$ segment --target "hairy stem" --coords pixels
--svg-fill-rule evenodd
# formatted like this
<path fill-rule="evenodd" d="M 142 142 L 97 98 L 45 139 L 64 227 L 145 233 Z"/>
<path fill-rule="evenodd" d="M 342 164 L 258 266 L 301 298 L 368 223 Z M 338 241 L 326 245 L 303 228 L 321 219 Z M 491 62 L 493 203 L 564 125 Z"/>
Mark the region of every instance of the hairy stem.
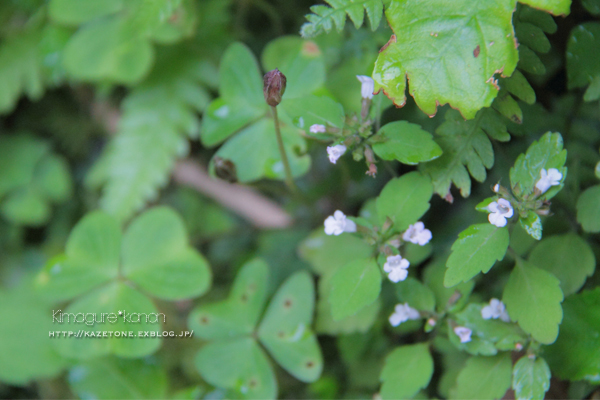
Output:
<path fill-rule="evenodd" d="M 285 175 L 285 181 L 290 190 L 295 193 L 298 193 L 298 189 L 295 184 L 287 155 L 285 150 L 281 133 L 280 128 L 277 110 L 276 106 L 271 106 L 273 114 L 276 134 L 279 150 L 284 167 Z"/>

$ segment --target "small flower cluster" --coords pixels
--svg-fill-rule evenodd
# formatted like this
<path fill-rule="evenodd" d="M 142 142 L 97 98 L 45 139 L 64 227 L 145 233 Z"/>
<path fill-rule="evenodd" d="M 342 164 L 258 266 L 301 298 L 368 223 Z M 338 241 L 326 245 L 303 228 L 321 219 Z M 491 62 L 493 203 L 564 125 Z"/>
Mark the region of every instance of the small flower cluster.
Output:
<path fill-rule="evenodd" d="M 408 302 L 403 304 L 398 304 L 395 306 L 394 313 L 389 317 L 389 321 L 391 325 L 395 327 L 406 321 L 419 319 L 421 317 L 418 311 L 408 305 Z"/>
<path fill-rule="evenodd" d="M 384 265 L 383 269 L 388 275 L 389 280 L 395 283 L 405 280 L 408 275 L 408 271 L 407 270 L 410 265 L 409 261 L 400 255 L 392 255 L 387 257 L 386 262 Z M 420 221 L 412 225 L 403 233 L 402 238 L 405 241 L 424 246 L 431 240 L 432 236 L 431 231 L 425 228 L 423 222 Z"/>
<path fill-rule="evenodd" d="M 511 322 L 510 317 L 506 311 L 504 303 L 496 298 L 491 298 L 489 305 L 482 308 L 481 313 L 482 318 L 486 320 L 493 319 L 500 319 L 505 322 Z"/>

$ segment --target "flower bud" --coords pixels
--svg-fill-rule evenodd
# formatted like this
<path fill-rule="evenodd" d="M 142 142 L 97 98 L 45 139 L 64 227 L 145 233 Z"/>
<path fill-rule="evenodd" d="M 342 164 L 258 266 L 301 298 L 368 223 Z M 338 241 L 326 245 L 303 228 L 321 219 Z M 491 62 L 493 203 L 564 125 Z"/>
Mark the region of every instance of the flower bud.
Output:
<path fill-rule="evenodd" d="M 276 68 L 276 69 L 270 71 L 264 75 L 263 90 L 265 100 L 268 105 L 275 107 L 281 102 L 284 93 L 286 88 L 286 84 L 287 80 L 284 74 L 282 73 Z"/>

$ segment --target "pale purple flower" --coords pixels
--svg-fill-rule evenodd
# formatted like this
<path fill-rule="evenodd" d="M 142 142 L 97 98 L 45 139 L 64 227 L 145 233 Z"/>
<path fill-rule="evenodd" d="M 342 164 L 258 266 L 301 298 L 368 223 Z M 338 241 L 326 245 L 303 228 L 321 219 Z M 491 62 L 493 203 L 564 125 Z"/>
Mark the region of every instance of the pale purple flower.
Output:
<path fill-rule="evenodd" d="M 321 124 L 313 124 L 309 129 L 310 133 L 325 133 L 326 131 L 326 126 Z"/>
<path fill-rule="evenodd" d="M 386 273 L 388 273 L 388 277 L 392 282 L 396 283 L 405 280 L 408 274 L 407 269 L 410 264 L 408 260 L 404 259 L 399 255 L 393 256 L 388 256 L 383 268 Z"/>
<path fill-rule="evenodd" d="M 332 146 L 328 146 L 327 149 L 328 156 L 331 163 L 336 164 L 337 160 L 346 152 L 346 146 L 339 144 L 340 145 Z"/>
<path fill-rule="evenodd" d="M 468 328 L 460 326 L 456 326 L 454 329 L 454 333 L 460 338 L 460 342 L 462 343 L 466 343 L 471 341 L 471 338 L 472 330 Z"/>
<path fill-rule="evenodd" d="M 335 211 L 333 216 L 329 216 L 324 222 L 325 232 L 328 235 L 339 235 L 345 232 L 356 232 L 357 228 L 355 222 L 349 220 L 343 212 L 339 210 Z"/>
<path fill-rule="evenodd" d="M 559 185 L 561 180 L 563 176 L 559 170 L 555 168 L 550 168 L 547 172 L 546 169 L 542 169 L 540 173 L 541 175 L 540 179 L 536 182 L 535 186 L 542 194 L 546 192 L 551 186 L 555 186 Z"/>
<path fill-rule="evenodd" d="M 368 76 L 362 75 L 356 75 L 357 79 L 361 82 L 361 97 L 364 99 L 371 99 L 373 98 L 374 86 L 374 82 L 372 78 Z"/>
<path fill-rule="evenodd" d="M 410 307 L 407 302 L 403 304 L 397 304 L 395 307 L 395 312 L 389 317 L 389 321 L 391 325 L 395 327 L 404 322 L 408 320 L 415 320 L 420 318 L 419 312 L 415 309 Z"/>
<path fill-rule="evenodd" d="M 409 227 L 402 236 L 403 240 L 422 246 L 426 244 L 431 240 L 432 236 L 432 232 L 424 227 L 424 223 L 420 221 L 410 226 Z"/>
<path fill-rule="evenodd" d="M 514 213 L 511 203 L 505 199 L 499 199 L 498 202 L 492 202 L 488 205 L 487 209 L 491 212 L 488 216 L 489 222 L 498 227 L 502 227 L 506 226 L 507 220 L 505 219 L 512 217 Z"/>
<path fill-rule="evenodd" d="M 495 298 L 492 298 L 489 304 L 481 309 L 481 314 L 483 319 L 500 319 L 505 322 L 510 322 L 510 318 L 507 313 L 503 302 Z"/>

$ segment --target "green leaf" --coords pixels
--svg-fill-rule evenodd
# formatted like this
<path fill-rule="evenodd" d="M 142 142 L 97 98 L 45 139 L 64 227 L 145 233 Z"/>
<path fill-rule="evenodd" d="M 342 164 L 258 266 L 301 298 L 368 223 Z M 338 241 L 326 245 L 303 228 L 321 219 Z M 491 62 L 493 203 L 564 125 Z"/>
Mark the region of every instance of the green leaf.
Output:
<path fill-rule="evenodd" d="M 593 78 L 593 79 L 584 94 L 584 101 L 588 102 L 598 100 L 600 97 L 600 74 Z"/>
<path fill-rule="evenodd" d="M 77 32 L 68 43 L 64 51 L 64 64 L 66 71 L 76 79 L 94 81 L 113 81 L 119 83 L 132 84 L 140 81 L 149 71 L 154 58 L 154 52 L 151 44 L 145 39 L 129 35 L 127 31 L 127 20 L 116 17 L 112 18 L 100 19 L 86 25 Z"/>
<path fill-rule="evenodd" d="M 594 273 L 596 262 L 594 254 L 588 243 L 579 236 L 573 233 L 569 233 L 564 235 L 557 235 L 543 240 L 533 249 L 529 257 L 528 261 L 534 265 L 551 273 L 560 280 L 560 285 L 565 297 L 577 292 L 582 287 L 585 282 L 586 278 Z"/>
<path fill-rule="evenodd" d="M 337 270 L 331 279 L 331 290 L 329 298 L 332 314 L 335 321 L 353 315 L 368 305 L 374 302 L 378 298 L 381 288 L 381 273 L 375 260 L 371 258 L 366 259 L 359 259 L 352 262 Z"/>
<path fill-rule="evenodd" d="M 508 78 L 502 78 L 500 81 L 500 86 L 505 89 L 510 93 L 517 97 L 528 104 L 534 104 L 536 100 L 536 95 L 534 90 L 529 83 L 523 74 L 519 70 L 515 70 L 515 72 Z"/>
<path fill-rule="evenodd" d="M 600 60 L 593 55 L 600 44 L 600 23 L 594 22 L 589 22 L 577 26 L 571 32 L 567 45 L 566 55 L 567 61 L 567 71 L 568 85 L 569 89 L 583 87 L 591 83 L 596 77 L 600 75 Z"/>
<path fill-rule="evenodd" d="M 101 2 L 85 0 L 50 0 L 48 8 L 50 17 L 55 21 L 62 24 L 67 24 L 78 25 L 92 20 L 97 18 L 115 13 L 121 10 L 123 6 L 123 0 L 106 0 Z"/>
<path fill-rule="evenodd" d="M 451 398 L 462 399 L 498 399 L 504 396 L 505 392 L 510 388 L 511 382 L 512 365 L 509 353 L 504 353 L 499 355 L 491 357 L 484 357 L 478 356 L 468 359 L 465 366 L 460 372 L 457 379 L 456 386 L 451 393 Z"/>
<path fill-rule="evenodd" d="M 16 224 L 36 226 L 42 225 L 47 222 L 51 215 L 51 211 L 48 203 L 36 191 L 29 189 L 21 189 L 13 192 L 2 201 L 0 208 L 3 216 L 8 220 Z"/>
<path fill-rule="evenodd" d="M 566 160 L 567 152 L 563 148 L 563 141 L 560 133 L 556 133 L 546 132 L 540 140 L 532 143 L 525 154 L 520 154 L 510 172 L 510 179 L 513 192 L 516 196 L 521 197 L 528 196 L 534 192 L 534 186 L 541 176 L 541 170 L 554 168 L 558 169 L 562 176 L 560 185 L 552 187 L 540 197 L 549 200 L 561 190 L 567 173 L 567 169 L 564 165 Z"/>
<path fill-rule="evenodd" d="M 259 259 L 255 259 L 245 264 L 238 273 L 228 298 L 224 301 L 200 306 L 194 309 L 190 314 L 188 324 L 195 334 L 204 339 L 221 339 L 252 334 L 261 314 L 266 300 L 269 275 L 268 267 L 265 262 Z"/>
<path fill-rule="evenodd" d="M 201 139 L 203 144 L 208 147 L 214 146 L 222 142 L 234 133 L 264 115 L 266 111 L 266 107 L 262 109 L 249 107 L 233 103 L 229 103 L 223 97 L 213 100 L 206 109 L 203 116 L 202 123 L 202 130 Z"/>
<path fill-rule="evenodd" d="M 550 385 L 551 372 L 545 360 L 541 357 L 535 358 L 528 356 L 522 356 L 513 367 L 513 376 L 512 387 L 515 392 L 515 398 L 518 400 L 543 400 Z"/>
<path fill-rule="evenodd" d="M 497 112 L 489 107 L 478 112 L 474 120 L 464 120 L 456 110 L 449 110 L 445 115 L 446 121 L 436 129 L 437 141 L 443 151 L 442 156 L 435 160 L 420 166 L 421 171 L 431 176 L 435 193 L 444 198 L 450 194 L 450 187 L 453 182 L 464 197 L 469 197 L 471 189 L 471 182 L 469 172 L 476 181 L 483 182 L 486 178 L 486 168 L 491 168 L 494 164 L 494 154 L 491 141 L 488 136 L 499 141 L 507 141 L 511 139 L 506 129 L 506 122 Z"/>
<path fill-rule="evenodd" d="M 386 358 L 385 365 L 381 373 L 380 379 L 382 383 L 380 394 L 382 399 L 404 399 L 411 398 L 421 389 L 427 387 L 433 374 L 433 359 L 431 355 L 427 344 L 423 344 L 407 345 L 398 347 L 390 354 Z"/>
<path fill-rule="evenodd" d="M 0 366 L 0 380 L 5 383 L 16 385 L 25 385 L 35 379 L 51 378 L 57 376 L 66 365 L 66 360 L 59 356 L 53 347 L 53 341 L 71 339 L 53 338 L 49 337 L 49 331 L 54 331 L 56 327 L 52 322 L 52 312 L 46 303 L 38 300 L 29 284 L 21 284 L 8 291 L 0 289 L 0 313 L 2 317 L 0 321 Z"/>
<path fill-rule="evenodd" d="M 500 114 L 514 123 L 521 124 L 523 120 L 523 116 L 522 111 L 517 102 L 507 91 L 501 90 L 499 94 L 494 101 L 492 105 L 493 108 L 500 113 Z"/>
<path fill-rule="evenodd" d="M 444 287 L 444 278 L 446 271 L 445 262 L 446 258 L 438 258 L 427 265 L 424 271 L 423 279 L 425 284 L 431 289 L 435 296 L 437 307 L 437 311 L 440 312 L 447 309 L 451 310 L 455 308 L 459 310 L 466 304 L 473 289 L 475 282 L 472 280 L 460 283 L 456 286 L 451 288 Z M 449 308 L 449 301 L 456 296 L 458 297 Z"/>
<path fill-rule="evenodd" d="M 597 0 L 582 0 L 582 4 L 586 10 L 590 13 L 595 16 L 600 15 L 600 2 Z"/>
<path fill-rule="evenodd" d="M 39 274 L 36 281 L 38 288 L 45 297 L 57 300 L 65 300 L 73 298 L 117 277 L 119 265 L 121 246 L 121 232 L 118 223 L 111 217 L 100 211 L 96 211 L 86 215 L 73 229 L 66 244 L 65 255 L 51 260 L 47 264 Z"/>
<path fill-rule="evenodd" d="M 504 76 L 510 76 L 516 67 L 518 56 L 513 35 L 512 16 L 515 2 L 509 1 L 478 2 L 475 8 L 470 0 L 449 2 L 438 0 L 425 3 L 415 0 L 393 3 L 386 11 L 386 17 L 395 34 L 377 59 L 373 75 L 376 91 L 382 89 L 397 106 L 403 106 L 406 101 L 405 93 L 407 76 L 410 76 L 410 93 L 419 107 L 430 116 L 436 113 L 438 105 L 449 103 L 453 108 L 458 109 L 465 118 L 472 119 L 481 108 L 490 106 L 499 91 L 493 77 L 501 70 Z"/>
<path fill-rule="evenodd" d="M 600 380 L 600 337 L 598 333 L 600 329 L 600 287 L 592 291 L 586 291 L 568 297 L 563 304 L 564 318 L 560 327 L 560 335 L 554 344 L 545 348 L 544 355 L 550 365 L 553 372 L 561 379 L 578 380 L 585 379 L 597 385 Z"/>
<path fill-rule="evenodd" d="M 263 84 L 258 63 L 253 54 L 248 47 L 240 43 L 233 43 L 227 49 L 222 57 L 219 72 L 220 85 L 219 89 L 220 95 L 224 98 L 227 103 L 237 106 L 259 109 L 266 109 L 267 105 L 263 96 Z"/>
<path fill-rule="evenodd" d="M 538 9 L 544 10 L 557 16 L 560 15 L 567 16 L 570 12 L 571 0 L 518 0 L 522 3 Z"/>
<path fill-rule="evenodd" d="M 150 299 L 125 283 L 115 282 L 92 291 L 70 304 L 64 311 L 61 321 L 55 324 L 55 329 L 62 331 L 71 331 L 75 334 L 80 333 L 81 337 L 70 337 L 57 339 L 54 343 L 59 353 L 66 357 L 77 359 L 87 359 L 111 353 L 118 356 L 128 358 L 135 358 L 144 356 L 154 353 L 160 346 L 162 340 L 160 336 L 152 337 L 141 337 L 137 335 L 141 332 L 155 332 L 162 333 L 161 323 L 166 321 L 166 316 L 158 311 Z M 104 332 L 113 332 L 111 337 L 95 337 Z M 115 336 L 116 331 L 118 336 L 127 331 L 127 337 Z M 119 315 L 120 310 L 123 314 Z"/>
<path fill-rule="evenodd" d="M 234 392 L 235 398 L 258 399 L 275 399 L 277 395 L 277 383 L 271 366 L 264 353 L 252 338 L 241 338 L 236 340 L 212 342 L 206 345 L 200 350 L 195 359 L 195 366 L 206 381 L 215 386 L 228 389 Z"/>
<path fill-rule="evenodd" d="M 531 210 L 529 210 L 525 218 L 519 216 L 519 222 L 522 228 L 532 237 L 537 240 L 541 240 L 542 236 L 542 225 L 541 220 L 538 214 Z"/>
<path fill-rule="evenodd" d="M 444 280 L 444 286 L 451 287 L 456 285 L 461 282 L 466 282 L 475 276 L 480 272 L 486 273 L 490 270 L 497 260 L 499 261 L 503 259 L 508 247 L 509 241 L 508 228 L 499 228 L 491 224 L 478 224 L 472 225 L 460 233 L 458 238 L 452 246 L 452 252 L 446 264 L 447 268 Z"/>
<path fill-rule="evenodd" d="M 383 142 L 377 142 L 372 145 L 374 152 L 380 157 L 385 160 L 397 160 L 405 164 L 414 165 L 420 162 L 426 162 L 438 158 L 442 153 L 442 149 L 432 140 L 432 135 L 424 130 L 418 125 L 409 123 L 405 121 L 396 121 L 383 126 L 374 138 L 381 138 Z"/>
<path fill-rule="evenodd" d="M 239 182 L 247 182 L 257 180 L 264 177 L 272 179 L 284 179 L 284 169 L 278 147 L 273 120 L 269 119 L 262 119 L 243 130 L 226 142 L 217 152 L 214 156 L 233 161 L 236 166 Z M 299 155 L 306 153 L 306 142 L 294 129 L 282 126 L 281 133 L 293 176 L 298 177 L 307 172 L 310 166 L 310 157 L 306 155 Z M 211 169 L 214 168 L 214 157 L 211 163 Z M 255 157 L 258 153 L 261 157 Z"/>
<path fill-rule="evenodd" d="M 36 168 L 39 163 L 49 150 L 47 144 L 28 134 L 22 134 L 13 136 L 4 136 L 0 137 L 0 198 L 13 190 L 29 185 L 33 179 Z"/>
<path fill-rule="evenodd" d="M 54 155 L 50 155 L 43 158 L 37 165 L 33 178 L 33 184 L 40 193 L 48 200 L 54 202 L 61 202 L 65 200 L 71 195 L 72 189 L 72 182 L 68 165 L 65 159 L 59 156 Z"/>
<path fill-rule="evenodd" d="M 167 374 L 155 360 L 151 359 L 127 360 L 114 357 L 96 359 L 73 366 L 69 371 L 68 378 L 69 386 L 73 392 L 81 398 L 108 399 L 137 399 L 164 398 L 167 391 Z"/>
<path fill-rule="evenodd" d="M 315 335 L 310 329 L 314 307 L 314 287 L 311 276 L 305 272 L 300 272 L 293 275 L 284 282 L 273 298 L 258 329 L 258 338 L 277 362 L 292 375 L 303 382 L 312 382 L 318 379 L 323 369 L 323 358 Z"/>
<path fill-rule="evenodd" d="M 308 135 L 319 138 L 321 136 L 310 132 L 310 127 L 315 124 L 319 124 L 340 129 L 344 127 L 345 118 L 343 106 L 327 96 L 320 96 L 310 95 L 301 98 L 285 99 L 278 108 L 284 111 L 295 126 L 296 127 L 303 130 Z"/>
<path fill-rule="evenodd" d="M 410 172 L 388 182 L 381 192 L 376 202 L 377 211 L 379 216 L 379 221 L 383 224 L 388 216 L 394 223 L 394 229 L 401 232 L 419 220 L 430 207 L 429 201 L 432 195 L 432 188 L 430 179 L 418 172 Z"/>
<path fill-rule="evenodd" d="M 513 321 L 518 321 L 519 325 L 525 332 L 529 333 L 538 341 L 545 344 L 554 343 L 558 334 L 558 328 L 563 316 L 561 305 L 563 298 L 559 280 L 551 274 L 527 262 L 518 259 L 516 265 L 510 275 L 505 287 L 502 300 L 505 304 L 508 313 Z"/>
<path fill-rule="evenodd" d="M 165 53 L 158 61 L 153 73 L 146 82 L 132 90 L 122 104 L 122 113 L 116 137 L 111 141 L 86 179 L 89 186 L 96 188 L 103 187 L 103 193 L 100 203 L 101 207 L 121 220 L 125 220 L 143 207 L 145 202 L 155 199 L 158 194 L 158 189 L 167 183 L 176 158 L 187 155 L 188 148 L 186 136 L 196 136 L 199 129 L 197 114 L 208 102 L 208 94 L 199 84 L 200 59 L 189 55 L 186 48 L 182 47 Z"/>
<path fill-rule="evenodd" d="M 176 300 L 199 296 L 207 290 L 211 282 L 211 273 L 206 260 L 195 250 L 188 246 L 188 239 L 184 224 L 178 214 L 171 209 L 163 206 L 154 208 L 137 217 L 129 226 L 123 238 L 122 260 L 123 264 L 122 273 L 152 295 L 169 300 Z"/>
<path fill-rule="evenodd" d="M 325 66 L 322 54 L 318 46 L 315 42 L 308 40 L 303 40 L 296 36 L 287 36 L 278 38 L 272 41 L 267 45 L 262 54 L 262 63 L 266 71 L 272 70 L 277 68 L 287 77 L 287 84 L 283 98 L 283 104 L 289 99 L 297 98 L 308 95 L 318 88 L 321 87 L 325 80 Z"/>
<path fill-rule="evenodd" d="M 426 286 L 416 279 L 409 276 L 408 278 L 400 282 L 396 286 L 396 293 L 400 302 L 406 302 L 413 308 L 423 311 L 429 311 L 433 312 L 435 307 L 435 298 L 433 292 Z"/>
<path fill-rule="evenodd" d="M 316 5 L 311 7 L 312 14 L 306 15 L 307 22 L 301 27 L 300 35 L 306 38 L 316 36 L 324 32 L 326 33 L 330 32 L 334 24 L 337 31 L 342 33 L 346 20 L 346 13 L 348 15 L 357 29 L 363 25 L 364 19 L 364 11 L 366 11 L 372 30 L 375 31 L 378 27 L 382 18 L 384 4 L 389 4 L 389 1 L 375 0 L 354 0 L 350 1 L 338 0 L 325 0 L 332 8 L 322 5 Z"/>
<path fill-rule="evenodd" d="M 579 197 L 577 203 L 577 220 L 583 227 L 584 231 L 594 233 L 600 232 L 600 185 L 596 185 L 585 190 Z"/>
<path fill-rule="evenodd" d="M 361 259 L 368 258 L 372 253 L 372 246 L 368 244 L 362 239 L 352 235 L 326 235 L 321 228 L 312 232 L 300 245 L 298 249 L 299 256 L 310 264 L 314 272 L 320 275 L 331 274 L 339 268 L 357 259 Z"/>

